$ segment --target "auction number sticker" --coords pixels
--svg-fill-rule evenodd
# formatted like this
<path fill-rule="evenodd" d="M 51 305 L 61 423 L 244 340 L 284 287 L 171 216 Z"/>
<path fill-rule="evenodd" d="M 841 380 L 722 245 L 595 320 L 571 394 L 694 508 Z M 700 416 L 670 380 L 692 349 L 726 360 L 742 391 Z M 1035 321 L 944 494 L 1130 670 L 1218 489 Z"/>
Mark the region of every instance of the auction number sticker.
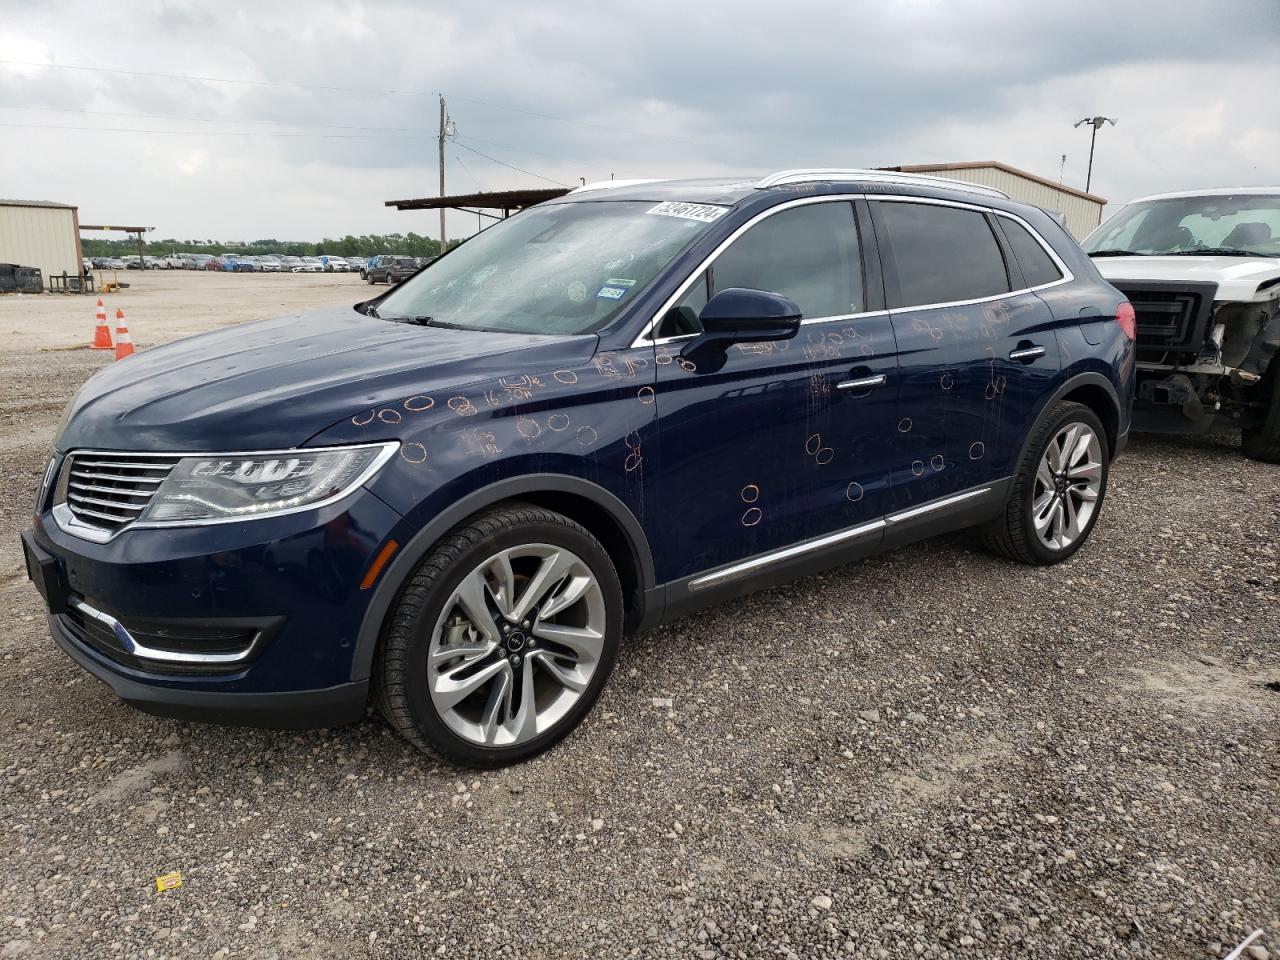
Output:
<path fill-rule="evenodd" d="M 726 208 L 714 205 L 697 203 L 668 201 L 660 203 L 647 211 L 647 214 L 676 217 L 710 223 L 716 220 L 726 212 Z"/>

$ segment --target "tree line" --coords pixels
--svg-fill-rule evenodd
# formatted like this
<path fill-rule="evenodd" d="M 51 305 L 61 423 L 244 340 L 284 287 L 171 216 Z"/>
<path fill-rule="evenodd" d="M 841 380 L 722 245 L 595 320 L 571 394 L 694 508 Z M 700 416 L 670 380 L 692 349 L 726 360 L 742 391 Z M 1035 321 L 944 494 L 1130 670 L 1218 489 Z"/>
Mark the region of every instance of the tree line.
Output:
<path fill-rule="evenodd" d="M 367 257 L 382 254 L 397 254 L 413 256 L 435 256 L 439 254 L 440 241 L 411 232 L 406 234 L 347 236 L 337 239 L 326 238 L 318 242 L 265 239 L 236 243 L 205 240 L 182 240 L 171 238 L 148 240 L 144 243 L 144 254 L 160 256 L 175 252 L 188 253 L 317 256 L 323 255 Z M 131 236 L 124 239 L 82 238 L 83 255 L 91 257 L 123 256 L 137 253 L 137 243 Z M 451 241 L 451 247 L 460 241 Z"/>

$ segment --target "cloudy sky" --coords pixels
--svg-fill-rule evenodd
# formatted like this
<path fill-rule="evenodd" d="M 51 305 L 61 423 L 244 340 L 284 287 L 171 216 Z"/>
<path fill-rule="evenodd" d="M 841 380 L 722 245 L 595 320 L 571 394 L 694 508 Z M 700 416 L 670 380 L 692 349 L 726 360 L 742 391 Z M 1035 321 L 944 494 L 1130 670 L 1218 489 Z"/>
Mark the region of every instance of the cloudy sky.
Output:
<path fill-rule="evenodd" d="M 488 0 L 478 3 L 185 0 L 0 0 L 0 195 L 77 203 L 82 221 L 153 224 L 161 238 L 306 239 L 372 232 L 438 233 L 436 214 L 385 210 L 383 200 L 437 193 L 437 93 L 443 92 L 457 130 L 445 153 L 450 192 L 630 177 L 754 173 L 803 166 L 861 166 L 997 159 L 1056 180 L 1065 153 L 1064 183 L 1084 187 L 1089 136 L 1071 122 L 1099 112 L 1120 120 L 1100 133 L 1092 190 L 1116 201 L 1145 193 L 1198 186 L 1280 183 L 1280 0 L 1232 0 L 1218 4 L 1105 0 L 1041 3 L 1024 0 L 792 0 L 784 4 L 736 0 L 537 0 Z M 450 235 L 473 232 L 476 218 L 457 213 L 450 220 Z"/>

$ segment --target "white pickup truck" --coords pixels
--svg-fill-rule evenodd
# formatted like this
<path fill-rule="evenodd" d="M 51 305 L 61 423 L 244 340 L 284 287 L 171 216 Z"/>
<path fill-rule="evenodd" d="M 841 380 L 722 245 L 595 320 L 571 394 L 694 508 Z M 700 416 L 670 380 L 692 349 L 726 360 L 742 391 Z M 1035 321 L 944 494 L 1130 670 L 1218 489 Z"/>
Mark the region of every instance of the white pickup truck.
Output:
<path fill-rule="evenodd" d="M 1200 190 L 1152 196 L 1129 202 L 1091 234 L 1082 244 L 1105 278 L 1127 296 L 1135 308 L 1137 324 L 1137 395 L 1134 411 L 1134 429 L 1168 432 L 1205 433 L 1222 417 L 1240 424 L 1244 453 L 1255 459 L 1280 464 L 1280 271 L 1280 187 Z"/>

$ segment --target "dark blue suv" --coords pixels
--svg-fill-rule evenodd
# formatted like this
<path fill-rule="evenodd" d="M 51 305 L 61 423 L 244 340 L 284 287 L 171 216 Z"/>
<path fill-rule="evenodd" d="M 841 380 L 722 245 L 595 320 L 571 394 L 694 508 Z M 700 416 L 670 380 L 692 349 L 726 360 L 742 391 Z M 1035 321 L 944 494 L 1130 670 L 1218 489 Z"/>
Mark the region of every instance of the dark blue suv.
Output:
<path fill-rule="evenodd" d="M 372 701 L 415 746 L 457 762 L 491 767 L 532 755 L 570 732 L 598 698 L 624 636 L 716 601 L 944 531 L 977 527 L 993 550 L 1029 564 L 1054 564 L 1079 549 L 1099 516 L 1110 463 L 1127 439 L 1134 371 L 1133 311 L 1051 216 L 988 188 L 895 173 L 797 170 L 761 179 L 610 183 L 580 189 L 490 227 L 382 297 L 360 304 L 225 329 L 147 351 L 95 374 L 67 409 L 24 541 L 29 573 L 49 604 L 51 633 L 64 652 L 131 704 L 163 715 L 274 726 L 329 726 L 358 720 Z"/>

